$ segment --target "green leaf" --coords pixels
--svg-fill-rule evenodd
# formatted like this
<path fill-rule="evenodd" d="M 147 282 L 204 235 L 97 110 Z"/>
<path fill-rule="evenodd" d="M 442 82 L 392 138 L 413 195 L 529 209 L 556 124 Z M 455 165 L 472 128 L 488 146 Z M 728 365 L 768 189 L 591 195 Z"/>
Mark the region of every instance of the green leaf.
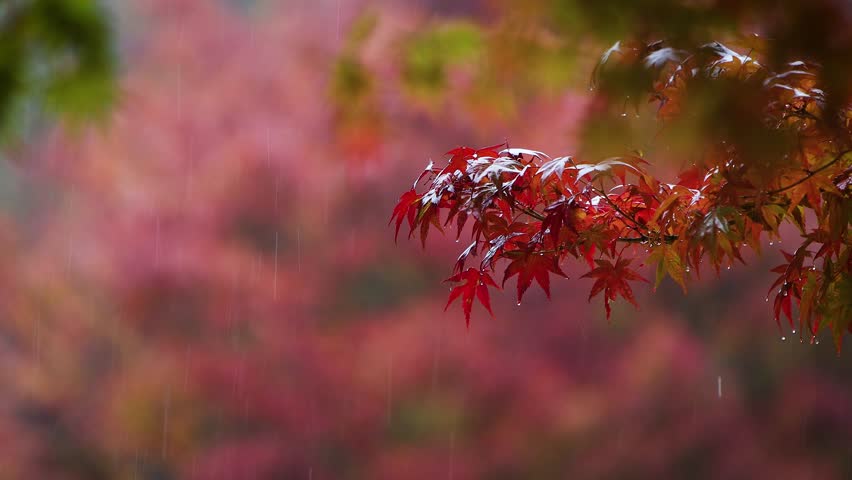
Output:
<path fill-rule="evenodd" d="M 682 260 L 680 256 L 672 245 L 663 244 L 653 248 L 648 261 L 657 262 L 656 277 L 654 288 L 656 290 L 667 273 L 681 287 L 684 293 L 687 292 L 685 268 Z"/>

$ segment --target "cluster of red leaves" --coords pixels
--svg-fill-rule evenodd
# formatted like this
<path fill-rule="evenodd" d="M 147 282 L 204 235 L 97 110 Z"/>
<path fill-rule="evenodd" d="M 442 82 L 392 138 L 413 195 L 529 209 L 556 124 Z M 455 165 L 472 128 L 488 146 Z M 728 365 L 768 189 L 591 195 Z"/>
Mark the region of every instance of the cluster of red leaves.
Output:
<path fill-rule="evenodd" d="M 725 134 L 711 139 L 702 161 L 680 172 L 677 183 L 662 182 L 647 172 L 648 161 L 636 155 L 609 158 L 596 163 L 582 163 L 569 156 L 552 158 L 542 152 L 499 145 L 478 149 L 464 147 L 451 150 L 446 167 L 429 165 L 400 200 L 392 215 L 397 231 L 407 221 L 411 236 L 417 231 L 424 246 L 430 230 L 454 224 L 459 236 L 471 218 L 471 244 L 462 252 L 448 281 L 462 283 L 452 290 L 449 303 L 460 296 L 468 323 L 474 296 L 489 309 L 488 286 L 496 287 L 489 274 L 503 268 L 503 284 L 516 274 L 518 303 L 534 279 L 549 296 L 549 275 L 564 275 L 559 265 L 565 258 L 585 259 L 593 269 L 584 276 L 595 278 L 589 299 L 603 292 L 607 318 L 610 314 L 610 302 L 620 296 L 636 305 L 629 282 L 643 279 L 631 266 L 636 249 L 624 250 L 630 244 L 643 244 L 647 262 L 656 266 L 656 286 L 667 274 L 686 291 L 690 276 L 699 275 L 705 258 L 718 275 L 721 266 L 743 261 L 742 249 L 760 249 L 762 235 L 777 236 L 780 224 L 792 223 L 805 238 L 794 254 L 784 254 L 788 262 L 773 270 L 781 275 L 773 286 L 775 317 L 780 326 L 782 312 L 793 326 L 793 298 L 799 309 L 799 328 L 814 337 L 823 326 L 831 329 L 839 349 L 843 332 L 852 330 L 852 239 L 848 233 L 852 212 L 852 167 L 848 125 L 823 116 L 825 101 L 818 86 L 818 69 L 803 62 L 791 62 L 788 71 L 772 73 L 758 62 L 715 42 L 690 53 L 656 44 L 612 47 L 603 57 L 600 72 L 619 55 L 623 61 L 641 65 L 660 77 L 651 84 L 650 100 L 659 102 L 661 119 L 673 119 L 688 100 L 687 84 L 730 81 L 758 87 L 767 108 L 760 114 L 768 132 L 779 132 L 795 140 L 779 159 L 752 158 L 748 146 Z M 429 189 L 419 194 L 417 187 L 425 178 Z M 464 269 L 472 257 L 478 257 L 478 266 Z"/>

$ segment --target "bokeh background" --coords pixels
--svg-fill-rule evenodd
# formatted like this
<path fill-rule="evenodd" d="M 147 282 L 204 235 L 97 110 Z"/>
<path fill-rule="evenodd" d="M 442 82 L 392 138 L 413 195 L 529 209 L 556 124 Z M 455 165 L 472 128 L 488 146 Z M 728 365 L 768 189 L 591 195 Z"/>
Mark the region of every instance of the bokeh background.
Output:
<path fill-rule="evenodd" d="M 764 296 L 785 240 L 768 242 L 761 257 L 691 285 L 688 296 L 668 280 L 654 293 L 644 286 L 637 293 L 642 310 L 618 303 L 608 323 L 600 302 L 588 303 L 584 264 L 564 266 L 571 279 L 556 284 L 552 301 L 533 290 L 519 307 L 509 292 L 494 297 L 495 319 L 476 309 L 469 330 L 457 306 L 444 312 L 450 269 L 463 244 L 434 235 L 423 252 L 416 240 L 395 242 L 387 221 L 396 199 L 430 160 L 458 145 L 487 146 L 503 141 L 560 155 L 576 152 L 590 108 L 589 78 L 605 44 L 595 37 L 557 35 L 537 25 L 545 2 L 300 0 L 118 0 L 104 4 L 118 63 L 115 90 L 95 89 L 88 94 L 115 97 L 109 109 L 95 122 L 41 121 L 31 115 L 10 120 L 22 138 L 3 150 L 0 179 L 0 479 L 294 479 L 737 478 L 852 479 L 852 365 L 849 346 L 838 354 L 830 337 L 811 345 L 785 329 L 780 335 Z M 630 125 L 646 126 L 656 121 L 640 107 L 626 106 Z M 605 145 L 617 150 L 641 148 L 605 131 Z"/>

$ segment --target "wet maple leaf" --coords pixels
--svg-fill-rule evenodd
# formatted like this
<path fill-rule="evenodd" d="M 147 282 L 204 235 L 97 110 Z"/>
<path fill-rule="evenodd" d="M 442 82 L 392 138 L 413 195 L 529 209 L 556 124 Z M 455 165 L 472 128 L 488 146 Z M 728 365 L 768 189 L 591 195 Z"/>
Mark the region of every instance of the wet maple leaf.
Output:
<path fill-rule="evenodd" d="M 649 263 L 657 262 L 656 277 L 654 287 L 655 291 L 657 289 L 667 273 L 680 286 L 685 294 L 687 290 L 684 263 L 674 247 L 670 245 L 663 244 L 654 248 L 648 258 Z"/>
<path fill-rule="evenodd" d="M 413 229 L 418 209 L 419 200 L 422 196 L 413 189 L 406 192 L 401 195 L 398 203 L 394 209 L 391 218 L 388 223 L 390 223 L 396 220 L 395 227 L 395 233 L 394 240 L 397 241 L 399 231 L 403 222 L 407 217 L 409 227 Z"/>
<path fill-rule="evenodd" d="M 514 275 L 518 275 L 517 286 L 517 290 L 518 302 L 520 303 L 525 292 L 532 284 L 534 278 L 544 291 L 548 298 L 550 298 L 550 289 L 549 274 L 553 273 L 567 278 L 567 275 L 560 269 L 556 256 L 534 251 L 530 248 L 513 251 L 506 255 L 514 259 L 505 270 L 502 284 L 505 285 L 506 281 Z"/>
<path fill-rule="evenodd" d="M 694 166 L 681 172 L 678 176 L 678 185 L 680 185 L 692 189 L 697 189 L 701 187 L 703 183 L 705 173 L 701 167 Z"/>
<path fill-rule="evenodd" d="M 469 328 L 470 320 L 470 316 L 474 299 L 475 296 L 493 317 L 493 313 L 490 306 L 490 299 L 488 289 L 489 286 L 499 288 L 489 274 L 474 268 L 470 268 L 465 271 L 452 276 L 444 281 L 462 283 L 451 290 L 448 301 L 445 307 L 445 311 L 455 299 L 461 297 L 462 306 L 466 320 L 466 324 Z"/>
<path fill-rule="evenodd" d="M 502 143 L 495 145 L 479 149 L 475 149 L 468 147 L 459 147 L 449 151 L 445 154 L 451 155 L 448 166 L 443 169 L 441 174 L 451 174 L 457 171 L 466 172 L 468 165 L 468 160 L 480 157 L 498 157 L 500 148 L 506 144 Z"/>
<path fill-rule="evenodd" d="M 620 295 L 638 308 L 632 289 L 627 282 L 631 280 L 648 282 L 648 281 L 635 271 L 628 267 L 632 260 L 623 258 L 617 260 L 615 264 L 605 259 L 595 260 L 598 267 L 583 275 L 581 278 L 596 278 L 589 296 L 589 301 L 594 297 L 603 291 L 607 319 L 609 320 L 611 313 L 610 302 L 616 299 Z"/>

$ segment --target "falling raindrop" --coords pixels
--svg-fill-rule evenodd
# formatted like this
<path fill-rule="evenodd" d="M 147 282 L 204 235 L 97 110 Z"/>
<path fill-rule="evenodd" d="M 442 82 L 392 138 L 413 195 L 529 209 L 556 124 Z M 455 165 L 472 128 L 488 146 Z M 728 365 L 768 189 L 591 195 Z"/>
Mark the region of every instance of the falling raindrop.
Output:
<path fill-rule="evenodd" d="M 387 403 L 386 407 L 387 417 L 387 424 L 390 425 L 392 418 L 392 411 L 393 389 L 393 356 L 391 355 L 388 361 L 387 374 Z"/>
<path fill-rule="evenodd" d="M 34 326 L 34 346 L 35 360 L 37 365 L 40 364 L 41 354 L 41 317 L 40 313 L 36 318 Z"/>
<path fill-rule="evenodd" d="M 169 413 L 171 398 L 171 386 L 167 385 L 166 394 L 164 399 L 163 412 L 162 442 L 162 458 L 166 459 L 168 448 L 168 435 Z"/>
<path fill-rule="evenodd" d="M 161 224 L 160 217 L 158 214 L 156 217 L 155 248 L 155 266 L 159 266 L 160 252 L 160 240 Z"/>
<path fill-rule="evenodd" d="M 279 234 L 276 230 L 275 238 L 274 261 L 273 289 L 273 299 L 277 300 L 278 294 L 278 262 L 279 240 Z"/>
<path fill-rule="evenodd" d="M 455 442 L 455 431 L 452 431 L 450 438 L 450 455 L 449 460 L 448 479 L 452 480 L 454 477 L 454 464 Z"/>
<path fill-rule="evenodd" d="M 336 32 L 336 40 L 339 45 L 340 42 L 340 33 L 341 27 L 340 29 L 341 17 L 341 0 L 337 0 L 337 11 Z"/>
<path fill-rule="evenodd" d="M 723 377 L 719 376 L 717 378 L 717 394 L 718 398 L 721 398 L 722 396 L 722 378 Z"/>

